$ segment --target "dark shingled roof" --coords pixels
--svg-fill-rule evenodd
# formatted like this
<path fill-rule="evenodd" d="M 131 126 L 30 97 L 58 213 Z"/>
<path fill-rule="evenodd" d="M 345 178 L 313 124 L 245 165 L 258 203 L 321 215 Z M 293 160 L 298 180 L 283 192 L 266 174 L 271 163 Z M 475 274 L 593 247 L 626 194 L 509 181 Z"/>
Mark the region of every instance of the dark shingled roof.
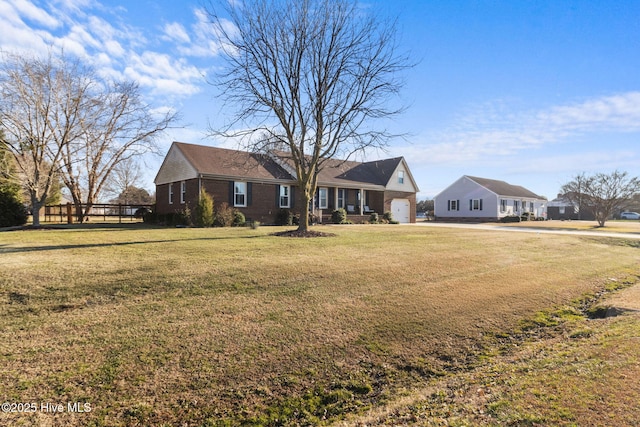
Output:
<path fill-rule="evenodd" d="M 175 142 L 175 146 L 182 152 L 185 157 L 199 173 L 206 175 L 211 175 L 237 177 L 248 177 L 258 179 L 278 179 L 291 180 L 294 178 L 268 156 L 264 155 L 222 148 Z"/>
<path fill-rule="evenodd" d="M 525 188 L 524 187 L 510 184 L 504 181 L 483 178 L 470 176 L 466 177 L 480 185 L 501 196 L 518 197 L 530 198 L 545 199 L 546 201 L 546 197 L 538 195 Z"/>
<path fill-rule="evenodd" d="M 199 174 L 215 176 L 236 177 L 263 180 L 267 179 L 290 180 L 296 179 L 287 170 L 294 171 L 293 162 L 287 153 L 278 152 L 276 156 L 272 156 L 222 148 L 198 145 L 179 142 L 173 142 Z M 335 159 L 327 159 L 318 177 L 318 183 L 324 185 L 351 186 L 358 187 L 363 185 L 376 186 L 386 186 L 403 157 L 366 162 L 346 161 Z"/>
<path fill-rule="evenodd" d="M 336 159 L 326 159 L 318 176 L 319 183 L 326 185 L 349 186 L 362 186 L 362 184 L 368 184 L 378 186 L 386 186 L 397 167 L 402 160 L 402 156 L 396 158 L 366 162 L 347 161 Z M 290 157 L 285 153 L 279 153 L 280 159 L 293 169 L 293 163 Z"/>

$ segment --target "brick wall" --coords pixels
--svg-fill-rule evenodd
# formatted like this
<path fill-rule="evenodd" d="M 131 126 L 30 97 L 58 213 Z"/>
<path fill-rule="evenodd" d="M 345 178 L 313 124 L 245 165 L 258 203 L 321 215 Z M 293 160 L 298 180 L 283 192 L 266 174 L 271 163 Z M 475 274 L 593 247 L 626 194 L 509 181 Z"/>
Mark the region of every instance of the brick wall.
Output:
<path fill-rule="evenodd" d="M 391 203 L 393 199 L 408 199 L 410 204 L 410 218 L 409 216 L 410 223 L 416 223 L 416 204 L 417 202 L 415 193 L 396 191 L 384 191 L 384 212 L 391 211 Z"/>
<path fill-rule="evenodd" d="M 250 183 L 250 194 L 247 198 L 247 206 L 235 208 L 245 215 L 247 220 L 259 221 L 265 224 L 275 224 L 279 210 L 279 186 L 276 184 Z M 180 203 L 181 182 L 156 186 L 156 208 L 158 213 L 163 214 L 181 211 L 187 206 L 193 211 L 197 205 L 199 194 L 199 179 L 186 180 L 186 198 L 184 204 Z M 368 204 L 370 209 L 380 214 L 391 210 L 391 201 L 395 198 L 408 199 L 410 203 L 410 222 L 416 222 L 416 195 L 412 193 L 393 191 L 378 192 L 374 191 L 368 191 Z M 214 209 L 224 202 L 234 207 L 230 181 L 202 179 L 202 188 L 214 197 Z M 293 206 L 289 209 L 295 214 L 300 214 L 301 209 L 305 208 L 301 191 L 293 186 Z M 350 188 L 347 195 L 347 204 L 359 205 L 356 197 L 357 191 Z M 169 185 L 173 186 L 173 203 L 169 205 Z M 330 208 L 324 212 L 330 214 L 333 209 L 334 199 L 330 197 Z"/>

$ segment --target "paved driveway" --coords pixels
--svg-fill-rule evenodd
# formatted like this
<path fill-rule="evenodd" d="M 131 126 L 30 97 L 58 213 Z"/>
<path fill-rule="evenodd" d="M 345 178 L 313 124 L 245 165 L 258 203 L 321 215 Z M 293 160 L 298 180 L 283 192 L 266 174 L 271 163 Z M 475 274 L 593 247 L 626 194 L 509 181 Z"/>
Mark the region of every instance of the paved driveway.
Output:
<path fill-rule="evenodd" d="M 563 229 L 532 228 L 512 226 L 504 226 L 492 224 L 467 224 L 428 222 L 416 222 L 416 226 L 451 228 L 461 228 L 481 230 L 517 232 L 540 234 L 552 234 L 575 235 L 602 237 L 609 237 L 629 239 L 640 239 L 640 234 L 636 233 L 609 232 L 603 231 L 561 230 Z"/>

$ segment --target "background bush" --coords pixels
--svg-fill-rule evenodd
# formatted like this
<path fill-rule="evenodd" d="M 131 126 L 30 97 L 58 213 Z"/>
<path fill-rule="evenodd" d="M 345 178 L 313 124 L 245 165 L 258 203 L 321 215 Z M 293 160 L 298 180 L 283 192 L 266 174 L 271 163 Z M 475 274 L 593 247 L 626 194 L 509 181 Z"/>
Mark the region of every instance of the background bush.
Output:
<path fill-rule="evenodd" d="M 521 220 L 520 216 L 514 215 L 510 215 L 512 216 L 506 216 L 500 219 L 501 222 L 505 223 L 516 222 L 520 222 Z"/>
<path fill-rule="evenodd" d="M 216 211 L 215 216 L 214 225 L 222 227 L 229 227 L 233 225 L 234 219 L 234 210 L 229 206 L 227 202 L 222 202 Z"/>
<path fill-rule="evenodd" d="M 345 209 L 344 208 L 341 208 L 337 209 L 332 212 L 331 219 L 334 224 L 343 224 L 347 223 L 347 213 Z"/>
<path fill-rule="evenodd" d="M 195 219 L 196 223 L 199 227 L 211 227 L 214 222 L 214 201 L 212 196 L 207 193 L 204 189 L 201 189 L 200 195 L 198 203 L 196 207 L 195 215 Z"/>
<path fill-rule="evenodd" d="M 0 227 L 19 226 L 26 224 L 28 219 L 28 211 L 22 202 L 19 194 L 19 190 L 10 186 L 0 187 Z"/>
<path fill-rule="evenodd" d="M 232 225 L 236 227 L 244 226 L 246 222 L 246 220 L 245 215 L 241 212 L 237 210 L 234 210 L 233 217 L 233 221 Z"/>
<path fill-rule="evenodd" d="M 290 226 L 293 225 L 294 218 L 292 212 L 288 209 L 280 209 L 276 217 L 276 225 L 286 226 Z"/>
<path fill-rule="evenodd" d="M 387 223 L 392 224 L 399 224 L 399 221 L 394 220 L 393 216 L 391 211 L 387 211 L 383 214 L 383 218 Z"/>

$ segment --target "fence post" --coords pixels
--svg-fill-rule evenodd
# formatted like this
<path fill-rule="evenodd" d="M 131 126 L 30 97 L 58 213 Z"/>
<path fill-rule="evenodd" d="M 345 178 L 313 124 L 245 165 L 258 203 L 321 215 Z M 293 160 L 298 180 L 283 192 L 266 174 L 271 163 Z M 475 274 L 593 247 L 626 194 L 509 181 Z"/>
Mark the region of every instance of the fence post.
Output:
<path fill-rule="evenodd" d="M 67 203 L 66 205 L 67 209 L 67 224 L 73 224 L 73 220 L 72 207 L 71 203 Z"/>

